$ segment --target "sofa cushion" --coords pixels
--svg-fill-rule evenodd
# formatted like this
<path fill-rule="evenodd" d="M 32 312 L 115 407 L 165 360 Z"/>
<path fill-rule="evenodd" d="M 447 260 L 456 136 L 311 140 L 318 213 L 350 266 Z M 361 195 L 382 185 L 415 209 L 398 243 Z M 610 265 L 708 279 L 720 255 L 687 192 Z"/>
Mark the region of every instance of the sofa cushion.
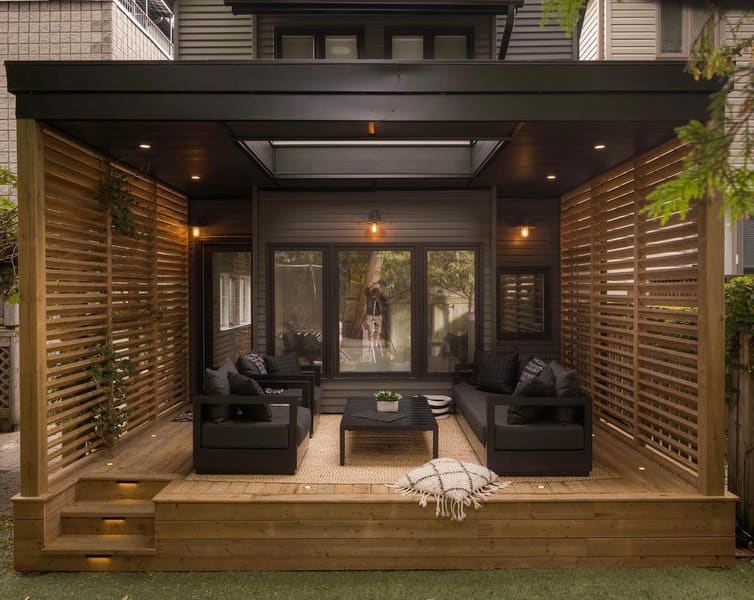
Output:
<path fill-rule="evenodd" d="M 240 374 L 229 373 L 228 377 L 232 394 L 244 396 L 254 396 L 263 395 L 264 391 L 255 380 Z M 235 414 L 249 420 L 260 421 L 271 421 L 271 415 L 270 408 L 268 404 L 233 404 L 234 415 Z"/>
<path fill-rule="evenodd" d="M 537 376 L 520 382 L 514 391 L 513 396 L 544 398 L 555 396 L 555 382 L 552 370 L 547 365 Z M 534 422 L 542 418 L 545 412 L 545 407 L 537 405 L 518 405 L 514 404 L 510 406 L 507 416 L 507 423 L 518 425 L 530 423 Z"/>
<path fill-rule="evenodd" d="M 486 407 L 487 399 L 491 394 L 481 391 L 471 384 L 465 383 L 454 385 L 454 398 L 456 410 L 462 415 L 474 433 L 483 445 L 486 439 Z"/>
<path fill-rule="evenodd" d="M 261 422 L 235 418 L 222 423 L 206 422 L 202 424 L 202 448 L 275 449 L 284 449 L 288 447 L 288 425 L 289 409 L 288 405 L 271 405 L 271 422 Z M 311 413 L 307 408 L 297 407 L 297 444 L 301 444 L 309 434 L 311 422 Z"/>
<path fill-rule="evenodd" d="M 553 360 L 549 365 L 555 378 L 555 388 L 557 397 L 580 397 L 582 393 L 578 376 L 575 370 L 567 368 Z M 577 408 L 572 406 L 556 406 L 553 410 L 553 418 L 556 422 L 564 424 L 576 423 Z"/>
<path fill-rule="evenodd" d="M 268 373 L 275 375 L 301 375 L 303 372 L 299 363 L 297 357 L 293 352 L 282 356 L 271 356 L 265 355 L 264 358 Z"/>
<path fill-rule="evenodd" d="M 518 351 L 510 353 L 485 352 L 481 354 L 480 359 L 477 377 L 477 385 L 480 390 L 488 392 L 509 394 L 515 385 L 518 366 Z"/>
<path fill-rule="evenodd" d="M 264 355 L 256 353 L 252 353 L 238 358 L 237 365 L 239 372 L 245 376 L 252 377 L 255 375 L 267 375 L 267 370 Z"/>
<path fill-rule="evenodd" d="M 580 450 L 584 448 L 584 429 L 581 424 L 575 423 L 565 425 L 549 420 L 541 420 L 527 424 L 511 425 L 496 415 L 495 438 L 495 449 L 511 451 L 521 450 L 534 451 L 561 450 Z"/>
<path fill-rule="evenodd" d="M 230 394 L 230 385 L 228 377 L 229 373 L 237 373 L 235 366 L 231 361 L 227 361 L 215 370 L 209 368 L 205 369 L 204 389 L 206 395 L 225 396 Z M 233 407 L 228 404 L 214 404 L 207 407 L 208 418 L 216 423 L 220 423 L 232 417 L 234 413 Z"/>

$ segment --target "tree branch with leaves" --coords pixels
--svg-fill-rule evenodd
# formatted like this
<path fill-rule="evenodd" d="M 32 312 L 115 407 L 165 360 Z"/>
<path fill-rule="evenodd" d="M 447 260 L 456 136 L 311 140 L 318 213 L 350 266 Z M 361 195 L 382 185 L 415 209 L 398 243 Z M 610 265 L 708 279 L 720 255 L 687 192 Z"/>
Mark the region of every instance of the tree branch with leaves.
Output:
<path fill-rule="evenodd" d="M 5 297 L 6 302 L 18 302 L 18 255 L 19 251 L 18 230 L 18 213 L 16 204 L 8 197 L 0 194 L 0 296 Z M 15 190 L 17 181 L 15 175 L 6 169 L 0 166 L 0 186 Z"/>

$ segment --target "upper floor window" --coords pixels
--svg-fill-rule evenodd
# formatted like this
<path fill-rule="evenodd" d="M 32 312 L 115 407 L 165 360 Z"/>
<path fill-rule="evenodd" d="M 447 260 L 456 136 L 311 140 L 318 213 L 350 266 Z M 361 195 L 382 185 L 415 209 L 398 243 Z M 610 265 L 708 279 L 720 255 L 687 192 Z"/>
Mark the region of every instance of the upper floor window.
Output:
<path fill-rule="evenodd" d="M 395 60 L 466 60 L 473 57 L 473 35 L 471 31 L 388 31 L 386 33 L 385 53 L 387 58 L 391 58 Z"/>
<path fill-rule="evenodd" d="M 275 57 L 279 59 L 311 59 L 344 60 L 358 59 L 360 55 L 361 41 L 362 36 L 360 31 L 353 30 L 331 31 L 318 31 L 295 29 L 278 29 L 276 33 Z"/>
<path fill-rule="evenodd" d="M 658 3 L 658 56 L 675 57 L 681 57 L 688 56 L 693 43 L 699 34 L 703 25 L 709 16 L 711 10 L 709 6 L 688 0 L 664 0 Z"/>

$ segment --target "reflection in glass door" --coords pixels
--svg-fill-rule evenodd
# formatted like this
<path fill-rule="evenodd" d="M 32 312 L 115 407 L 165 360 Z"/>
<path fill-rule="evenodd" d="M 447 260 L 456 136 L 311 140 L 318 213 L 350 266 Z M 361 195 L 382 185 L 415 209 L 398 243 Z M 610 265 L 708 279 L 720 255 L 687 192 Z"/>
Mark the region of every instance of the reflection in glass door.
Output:
<path fill-rule="evenodd" d="M 470 363 L 473 359 L 474 350 L 476 346 L 476 293 L 477 253 L 473 250 L 431 250 L 426 253 L 427 282 L 428 372 L 433 373 L 452 372 L 457 363 Z"/>
<path fill-rule="evenodd" d="M 294 353 L 301 364 L 322 364 L 324 340 L 323 323 L 323 283 L 324 253 L 319 250 L 275 250 L 273 254 L 274 306 L 274 351 L 276 355 Z"/>
<path fill-rule="evenodd" d="M 204 247 L 204 274 L 205 288 L 204 304 L 205 358 L 204 362 L 206 367 L 217 367 L 228 360 L 235 361 L 239 355 L 250 352 L 252 347 L 251 296 L 251 253 L 247 251 L 238 251 L 238 246 L 212 246 Z"/>
<path fill-rule="evenodd" d="M 411 372 L 411 346 L 412 252 L 408 250 L 350 250 L 338 252 L 339 287 L 339 373 Z"/>

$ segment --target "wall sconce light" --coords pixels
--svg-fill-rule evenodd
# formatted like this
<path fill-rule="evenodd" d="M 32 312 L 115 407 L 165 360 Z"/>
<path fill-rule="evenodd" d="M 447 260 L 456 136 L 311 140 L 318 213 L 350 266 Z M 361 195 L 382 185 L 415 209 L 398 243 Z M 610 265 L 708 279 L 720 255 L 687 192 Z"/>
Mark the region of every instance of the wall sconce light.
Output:
<path fill-rule="evenodd" d="M 370 211 L 367 221 L 369 228 L 369 233 L 375 236 L 379 234 L 381 227 L 384 222 L 379 211 L 379 210 L 374 209 Z"/>
<path fill-rule="evenodd" d="M 195 238 L 199 238 L 201 235 L 201 231 L 199 226 L 193 226 L 192 229 L 192 237 Z"/>
<path fill-rule="evenodd" d="M 518 226 L 519 234 L 522 239 L 528 239 L 531 235 L 534 228 L 531 226 L 525 220 L 522 224 Z"/>

